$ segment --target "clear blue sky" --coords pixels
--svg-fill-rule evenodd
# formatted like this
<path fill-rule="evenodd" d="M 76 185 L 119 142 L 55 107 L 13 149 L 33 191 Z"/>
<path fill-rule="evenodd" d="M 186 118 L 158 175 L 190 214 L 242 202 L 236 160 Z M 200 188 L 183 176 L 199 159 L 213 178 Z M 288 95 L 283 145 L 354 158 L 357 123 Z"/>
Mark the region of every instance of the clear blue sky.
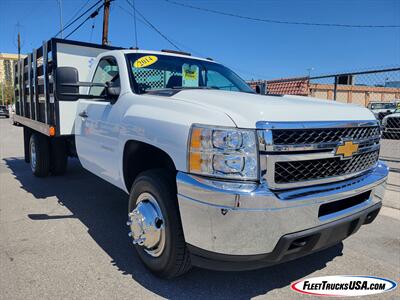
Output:
<path fill-rule="evenodd" d="M 314 68 L 311 74 L 317 74 L 365 69 L 372 67 L 400 65 L 400 28 L 374 29 L 311 27 L 305 26 L 271 24 L 233 18 L 176 6 L 161 0 L 135 0 L 136 7 L 143 15 L 181 48 L 196 55 L 211 57 L 229 66 L 246 79 L 287 77 L 307 74 L 307 68 Z M 248 0 L 176 0 L 176 1 L 212 9 L 254 17 L 289 21 L 375 25 L 388 24 L 400 25 L 400 0 L 278 0 L 274 1 Z M 22 52 L 29 52 L 32 48 L 40 46 L 42 41 L 51 38 L 60 28 L 58 0 L 0 0 L 0 52 L 16 52 L 17 21 L 21 23 Z M 132 10 L 125 0 L 115 0 L 111 5 L 109 40 L 113 45 L 127 47 L 134 45 L 134 36 Z M 138 46 L 143 49 L 172 49 L 172 46 L 137 18 Z M 100 42 L 102 29 L 102 11 L 94 22 L 95 28 L 91 34 L 92 19 L 69 38 L 84 41 Z M 62 0 L 64 25 L 87 0 Z M 89 0 L 86 9 L 97 0 Z"/>

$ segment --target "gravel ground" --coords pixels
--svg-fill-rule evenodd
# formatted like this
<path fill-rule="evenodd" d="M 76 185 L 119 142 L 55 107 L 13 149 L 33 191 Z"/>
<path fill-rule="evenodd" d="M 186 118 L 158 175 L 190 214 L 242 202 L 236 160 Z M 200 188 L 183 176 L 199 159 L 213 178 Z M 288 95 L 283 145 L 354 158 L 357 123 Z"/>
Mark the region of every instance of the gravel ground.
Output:
<path fill-rule="evenodd" d="M 216 272 L 194 268 L 187 275 L 174 280 L 166 281 L 155 278 L 141 264 L 129 240 L 125 224 L 127 201 L 127 196 L 121 191 L 82 169 L 77 160 L 70 160 L 67 176 L 39 179 L 32 176 L 29 167 L 23 160 L 22 129 L 10 125 L 8 120 L 0 119 L 0 299 L 99 299 L 186 298 L 272 298 L 276 299 L 309 298 L 295 293 L 290 289 L 290 283 L 300 278 L 343 274 L 380 276 L 399 281 L 400 265 L 400 211 L 389 207 L 384 207 L 374 223 L 362 227 L 360 231 L 335 247 L 295 261 L 260 270 L 245 272 Z M 389 163 L 393 170 L 388 187 L 389 197 L 385 197 L 385 205 L 396 207 L 399 201 L 399 168 L 396 161 L 400 159 L 398 141 L 384 141 L 382 154 L 386 160 L 395 160 Z M 367 298 L 374 299 L 400 299 L 400 293 L 398 289 L 391 292 Z"/>

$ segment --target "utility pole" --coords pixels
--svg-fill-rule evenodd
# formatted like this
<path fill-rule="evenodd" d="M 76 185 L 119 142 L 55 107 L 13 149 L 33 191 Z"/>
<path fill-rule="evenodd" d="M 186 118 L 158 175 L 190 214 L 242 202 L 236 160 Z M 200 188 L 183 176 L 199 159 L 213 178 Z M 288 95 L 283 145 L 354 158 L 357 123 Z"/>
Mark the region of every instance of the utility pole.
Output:
<path fill-rule="evenodd" d="M 21 43 L 20 34 L 20 26 L 19 21 L 16 26 L 18 31 L 17 40 L 18 57 L 18 62 L 20 59 Z"/>
<path fill-rule="evenodd" d="M 103 22 L 103 26 L 102 41 L 102 45 L 108 45 L 108 34 L 109 20 L 109 16 L 110 4 L 111 0 L 104 0 L 104 7 Z"/>
<path fill-rule="evenodd" d="M 21 46 L 20 37 L 20 32 L 18 32 L 17 42 L 18 44 L 18 62 L 20 59 Z"/>

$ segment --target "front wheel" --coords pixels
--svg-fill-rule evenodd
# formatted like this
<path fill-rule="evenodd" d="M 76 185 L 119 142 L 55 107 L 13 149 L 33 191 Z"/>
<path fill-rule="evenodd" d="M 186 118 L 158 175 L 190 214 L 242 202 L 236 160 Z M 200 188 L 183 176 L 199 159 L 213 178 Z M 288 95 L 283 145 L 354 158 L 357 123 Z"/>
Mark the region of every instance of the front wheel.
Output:
<path fill-rule="evenodd" d="M 131 236 L 137 252 L 142 261 L 148 269 L 156 275 L 163 278 L 169 278 L 176 277 L 185 273 L 191 268 L 190 259 L 184 238 L 177 201 L 176 191 L 175 174 L 162 169 L 143 171 L 136 179 L 132 187 L 129 200 L 128 215 L 128 220 L 127 224 L 130 228 L 129 236 Z"/>

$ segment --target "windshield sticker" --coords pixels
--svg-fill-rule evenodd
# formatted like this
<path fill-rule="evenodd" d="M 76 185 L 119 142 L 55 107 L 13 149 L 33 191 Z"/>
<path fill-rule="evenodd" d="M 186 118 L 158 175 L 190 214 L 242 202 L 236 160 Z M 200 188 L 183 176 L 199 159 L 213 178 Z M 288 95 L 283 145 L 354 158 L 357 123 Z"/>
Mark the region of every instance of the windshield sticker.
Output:
<path fill-rule="evenodd" d="M 199 67 L 196 65 L 183 64 L 182 67 L 182 86 L 187 87 L 198 87 L 199 85 Z"/>
<path fill-rule="evenodd" d="M 143 68 L 151 65 L 155 63 L 158 59 L 156 56 L 152 55 L 149 55 L 141 57 L 134 62 L 133 65 L 136 68 Z"/>

